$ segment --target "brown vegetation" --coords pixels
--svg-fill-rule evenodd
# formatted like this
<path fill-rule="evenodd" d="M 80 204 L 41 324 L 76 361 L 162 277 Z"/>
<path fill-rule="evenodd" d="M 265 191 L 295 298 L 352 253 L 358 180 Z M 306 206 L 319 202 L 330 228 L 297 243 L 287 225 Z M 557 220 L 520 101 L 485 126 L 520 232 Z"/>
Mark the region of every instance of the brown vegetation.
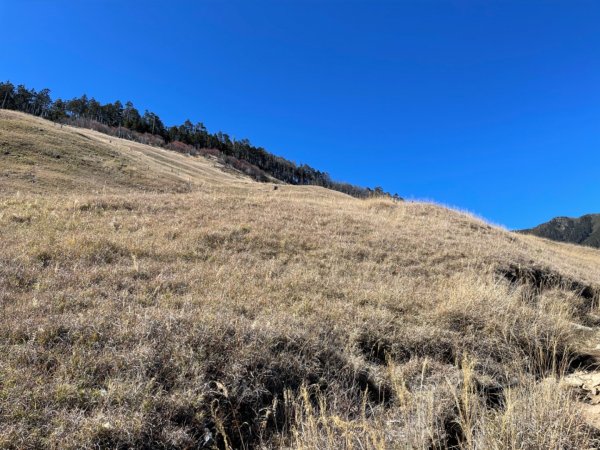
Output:
<path fill-rule="evenodd" d="M 360 200 L 317 187 L 280 186 L 279 190 L 218 169 L 212 160 L 188 157 L 98 135 L 68 128 L 54 129 L 50 123 L 0 111 L 0 143 L 16 160 L 0 155 L 0 226 L 3 248 L 0 258 L 0 448 L 380 448 L 456 448 L 479 449 L 588 448 L 596 445 L 594 429 L 584 421 L 576 400 L 561 376 L 594 361 L 583 356 L 596 332 L 600 252 L 509 233 L 469 216 L 430 204 L 397 202 L 382 199 Z M 126 174 L 106 162 L 110 155 L 127 162 L 131 170 Z M 37 185 L 23 176 L 28 161 L 37 167 Z"/>

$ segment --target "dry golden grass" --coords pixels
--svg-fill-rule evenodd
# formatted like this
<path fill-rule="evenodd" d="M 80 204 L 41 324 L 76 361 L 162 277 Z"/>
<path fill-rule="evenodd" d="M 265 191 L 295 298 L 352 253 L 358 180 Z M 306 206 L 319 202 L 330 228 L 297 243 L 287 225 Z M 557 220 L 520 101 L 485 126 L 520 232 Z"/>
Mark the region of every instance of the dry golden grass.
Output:
<path fill-rule="evenodd" d="M 596 336 L 600 251 L 553 243 L 504 231 L 464 214 L 429 204 L 393 202 L 385 199 L 359 200 L 320 188 L 283 186 L 277 190 L 220 170 L 212 161 L 182 156 L 80 130 L 55 127 L 38 119 L 3 111 L 0 115 L 0 146 L 11 155 L 0 155 L 0 226 L 3 250 L 0 256 L 0 448 L 355 448 L 449 448 L 484 449 L 583 448 L 595 446 L 595 431 L 583 422 L 576 400 L 561 382 Z M 128 172 L 106 162 L 111 154 L 127 163 Z M 24 175 L 29 163 L 36 167 L 36 183 L 30 183 Z M 44 148 L 62 154 L 59 159 L 44 156 Z M 169 169 L 180 164 L 185 175 Z"/>
<path fill-rule="evenodd" d="M 33 192 L 44 194 L 78 190 L 99 193 L 129 192 L 129 190 L 158 192 L 182 192 L 191 190 L 194 186 L 248 183 L 249 179 L 232 170 L 225 172 L 219 163 L 203 158 L 193 158 L 170 151 L 108 136 L 92 130 L 59 125 L 19 112 L 0 110 L 0 163 L 3 190 Z"/>

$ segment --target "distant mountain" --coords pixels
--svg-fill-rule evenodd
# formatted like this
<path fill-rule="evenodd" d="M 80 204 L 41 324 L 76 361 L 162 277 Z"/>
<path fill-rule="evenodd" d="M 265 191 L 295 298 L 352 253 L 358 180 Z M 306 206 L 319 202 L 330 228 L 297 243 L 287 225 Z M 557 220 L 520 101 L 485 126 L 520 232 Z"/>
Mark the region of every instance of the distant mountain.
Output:
<path fill-rule="evenodd" d="M 530 234 L 557 241 L 572 243 L 600 248 L 600 214 L 588 214 L 579 218 L 559 217 L 555 218 L 548 222 L 531 229 L 519 230 L 523 233 Z"/>

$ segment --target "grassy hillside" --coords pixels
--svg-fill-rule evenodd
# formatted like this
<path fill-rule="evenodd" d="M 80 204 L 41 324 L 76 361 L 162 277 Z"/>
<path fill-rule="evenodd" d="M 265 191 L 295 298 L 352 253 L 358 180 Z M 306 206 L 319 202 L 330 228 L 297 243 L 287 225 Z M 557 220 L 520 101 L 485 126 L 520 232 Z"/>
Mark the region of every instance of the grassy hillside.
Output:
<path fill-rule="evenodd" d="M 202 157 L 191 157 L 163 149 L 109 136 L 89 129 L 63 126 L 27 114 L 0 109 L 0 177 L 3 190 L 42 193 L 63 193 L 69 191 L 102 193 L 131 192 L 186 192 L 207 183 L 216 186 L 225 184 L 248 183 L 249 178 L 212 160 Z"/>
<path fill-rule="evenodd" d="M 124 105 L 119 101 L 103 104 L 85 95 L 68 100 L 50 98 L 50 89 L 28 89 L 22 85 L 16 86 L 9 82 L 0 82 L 1 109 L 17 111 L 48 119 L 57 124 L 68 125 L 98 131 L 108 136 L 118 137 L 175 151 L 188 155 L 200 155 L 213 157 L 222 164 L 246 175 L 257 181 L 268 182 L 276 181 L 288 184 L 321 186 L 360 198 L 379 197 L 389 197 L 400 201 L 399 195 L 387 193 L 380 187 L 366 188 L 335 181 L 327 174 L 305 164 L 299 165 L 269 152 L 263 148 L 252 145 L 248 139 L 236 139 L 223 132 L 210 133 L 201 122 L 192 123 L 189 119 L 180 125 L 166 126 L 156 114 L 146 110 L 142 115 L 129 101 Z"/>
<path fill-rule="evenodd" d="M 57 129 L 44 121 L 2 111 L 0 117 L 1 158 L 0 214 L 3 248 L 0 260 L 0 448 L 430 448 L 588 448 L 596 445 L 596 408 L 578 383 L 573 391 L 566 382 L 595 369 L 600 283 L 600 251 L 509 233 L 462 213 L 425 203 L 399 203 L 384 199 L 360 200 L 317 187 L 260 184 L 221 170 L 209 160 L 194 159 L 69 128 Z M 35 184 L 28 176 L 35 169 Z"/>
<path fill-rule="evenodd" d="M 520 231 L 523 233 L 530 234 L 549 239 L 561 242 L 565 242 L 595 247 L 600 247 L 600 214 L 590 214 L 577 218 L 559 217 L 531 229 Z"/>

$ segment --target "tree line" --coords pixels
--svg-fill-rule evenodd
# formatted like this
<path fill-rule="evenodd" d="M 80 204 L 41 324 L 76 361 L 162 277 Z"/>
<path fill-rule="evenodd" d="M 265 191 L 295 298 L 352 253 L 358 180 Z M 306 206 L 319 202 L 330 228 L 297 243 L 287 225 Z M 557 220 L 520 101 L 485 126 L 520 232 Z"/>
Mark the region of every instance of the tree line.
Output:
<path fill-rule="evenodd" d="M 85 95 L 68 100 L 52 99 L 49 89 L 36 90 L 27 88 L 23 85 L 16 86 L 9 81 L 0 83 L 0 108 L 15 110 L 42 117 L 53 121 L 97 130 L 107 134 L 151 145 L 159 146 L 191 155 L 210 155 L 260 181 L 268 181 L 275 178 L 286 183 L 298 185 L 316 185 L 335 190 L 357 197 L 384 196 L 400 199 L 398 194 L 391 195 L 379 187 L 372 189 L 333 181 L 328 173 L 319 171 L 305 164 L 300 165 L 271 153 L 263 148 L 252 145 L 248 139 L 236 139 L 223 132 L 210 133 L 202 122 L 194 123 L 187 119 L 182 125 L 166 126 L 156 113 L 146 110 L 142 114 L 129 100 L 124 104 L 118 100 L 112 103 L 103 104 Z"/>

